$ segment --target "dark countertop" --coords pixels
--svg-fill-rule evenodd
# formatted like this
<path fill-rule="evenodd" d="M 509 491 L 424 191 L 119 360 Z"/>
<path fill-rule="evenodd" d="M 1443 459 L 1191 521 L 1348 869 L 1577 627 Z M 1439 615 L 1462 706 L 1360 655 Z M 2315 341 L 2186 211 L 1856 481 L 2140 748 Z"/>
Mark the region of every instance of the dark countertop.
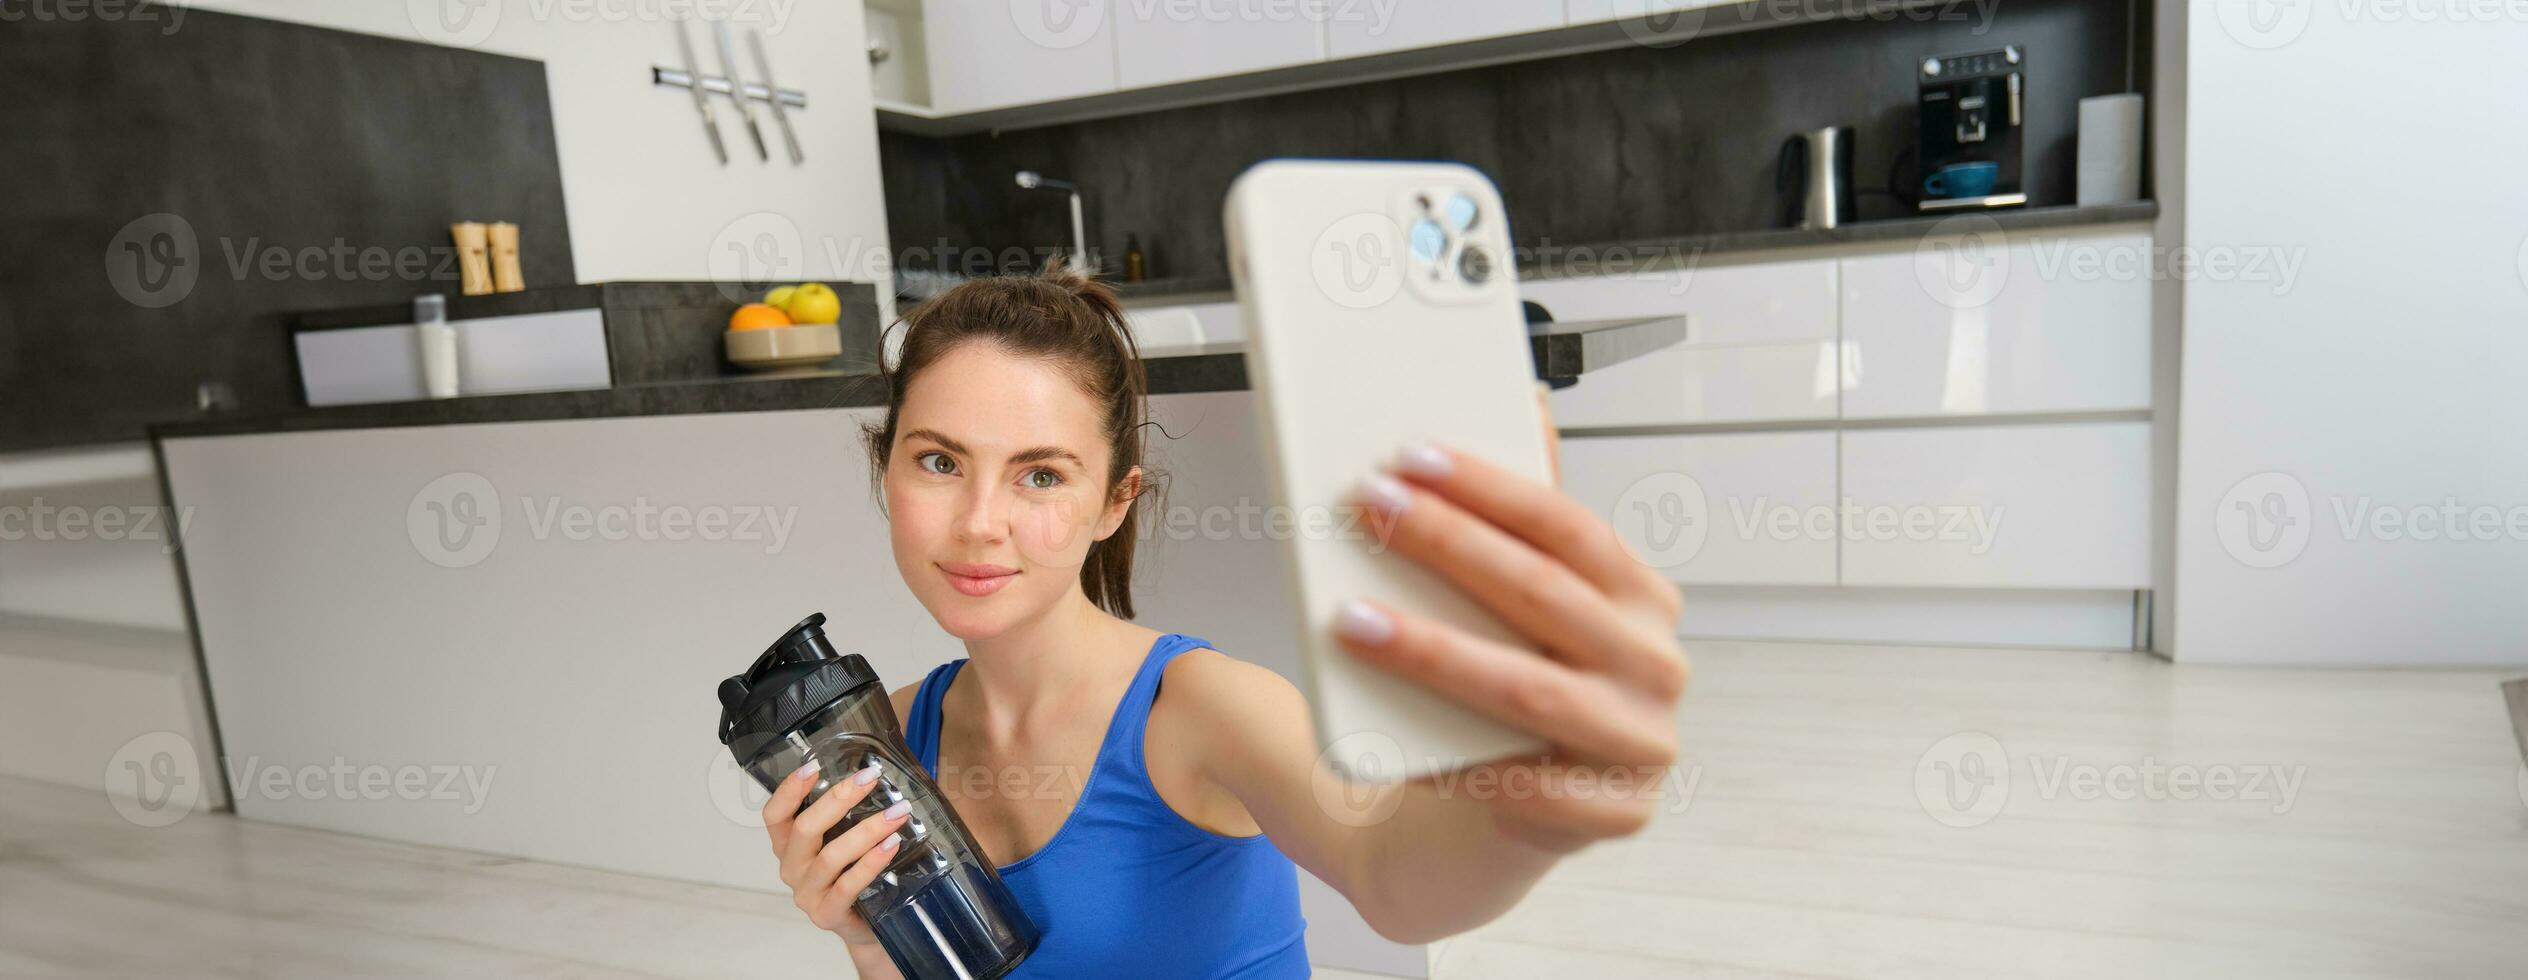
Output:
<path fill-rule="evenodd" d="M 1938 228 L 1942 233 L 1999 227 L 2004 233 L 2153 220 L 2159 211 L 2156 201 L 2146 200 L 2121 204 L 1998 209 L 1857 222 L 1832 229 L 1773 228 L 1604 243 L 1520 245 L 1517 265 L 1522 279 L 1548 278 L 1638 272 L 1675 264 L 1686 257 L 1889 241 L 1919 237 Z M 1227 299 L 1234 289 L 1229 275 L 1187 276 L 1115 284 L 1119 297 L 1138 304 L 1164 299 Z M 1939 228 L 1940 223 L 1968 214 L 1993 222 L 1961 221 L 1955 229 Z"/>
<path fill-rule="evenodd" d="M 800 374 L 715 377 L 623 384 L 604 389 L 483 396 L 314 408 L 260 416 L 220 416 L 159 423 L 149 428 L 153 439 L 397 427 L 867 407 L 884 405 L 885 387 L 875 374 L 831 371 Z M 1535 324 L 1530 329 L 1531 348 L 1541 380 L 1566 380 L 1685 340 L 1688 322 L 1682 317 Z M 1247 390 L 1248 382 L 1242 345 L 1213 344 L 1145 358 L 1152 395 Z"/>

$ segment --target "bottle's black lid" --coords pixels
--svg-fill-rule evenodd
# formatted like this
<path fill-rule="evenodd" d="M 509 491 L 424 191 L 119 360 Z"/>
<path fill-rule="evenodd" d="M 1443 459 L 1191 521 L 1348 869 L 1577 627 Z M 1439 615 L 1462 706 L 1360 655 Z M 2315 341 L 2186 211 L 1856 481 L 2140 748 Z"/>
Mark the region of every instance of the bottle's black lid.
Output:
<path fill-rule="evenodd" d="M 723 744 L 748 748 L 738 760 L 743 763 L 752 750 L 780 737 L 832 701 L 862 687 L 878 683 L 878 677 L 860 654 L 840 655 L 823 632 L 825 617 L 820 611 L 799 622 L 763 652 L 745 672 L 722 681 L 717 693 L 722 706 L 718 737 Z"/>

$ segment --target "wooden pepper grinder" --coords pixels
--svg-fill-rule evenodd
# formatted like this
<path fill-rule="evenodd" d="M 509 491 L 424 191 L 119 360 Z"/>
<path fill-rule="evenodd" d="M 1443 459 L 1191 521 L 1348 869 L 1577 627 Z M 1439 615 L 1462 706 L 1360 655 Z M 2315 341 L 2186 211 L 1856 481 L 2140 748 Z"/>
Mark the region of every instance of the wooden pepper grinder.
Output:
<path fill-rule="evenodd" d="M 488 238 L 494 291 L 502 293 L 524 291 L 519 252 L 519 229 L 514 223 L 498 222 L 488 226 Z"/>
<path fill-rule="evenodd" d="M 479 222 L 462 222 L 452 225 L 451 229 L 460 262 L 461 282 L 460 288 L 463 295 L 472 296 L 486 295 L 494 291 L 488 258 L 487 227 Z"/>

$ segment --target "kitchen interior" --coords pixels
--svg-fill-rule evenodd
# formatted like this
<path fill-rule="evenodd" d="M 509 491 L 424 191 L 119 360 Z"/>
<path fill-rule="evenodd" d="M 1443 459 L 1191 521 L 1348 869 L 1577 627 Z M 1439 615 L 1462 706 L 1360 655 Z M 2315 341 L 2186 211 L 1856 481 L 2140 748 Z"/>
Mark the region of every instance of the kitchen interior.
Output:
<path fill-rule="evenodd" d="M 761 847 L 760 792 L 705 734 L 721 706 L 701 697 L 775 627 L 822 610 L 884 677 L 910 679 L 964 654 L 898 580 L 858 434 L 883 411 L 894 318 L 962 281 L 1067 263 L 1114 285 L 1147 363 L 1165 512 L 1138 545 L 1139 620 L 1298 677 L 1277 541 L 1203 521 L 1272 504 L 1221 216 L 1229 182 L 1259 160 L 1299 157 L 1462 161 L 1501 188 L 1563 484 L 1681 591 L 1695 684 L 1678 713 L 1680 792 L 1640 836 L 1583 850 L 1492 924 L 1430 945 L 1392 942 L 1303 873 L 1309 959 L 1322 976 L 2508 975 L 2528 956 L 2518 881 L 2528 873 L 2528 456 L 2528 199 L 2522 87 L 2528 16 L 2430 17 L 2407 5 L 2080 0 L 1705 3 L 1700 0 L 1330 0 L 1320 3 L 853 0 L 695 4 L 204 0 L 34 9 L 5 28 L 0 77 L 49 95 L 3 106 L 0 268 L 0 974 L 766 974 L 851 966 L 786 900 Z M 446 776 L 429 792 L 351 791 L 308 775 L 346 769 Z M 2379 66 L 2420 62 L 2457 101 L 2377 84 Z"/>

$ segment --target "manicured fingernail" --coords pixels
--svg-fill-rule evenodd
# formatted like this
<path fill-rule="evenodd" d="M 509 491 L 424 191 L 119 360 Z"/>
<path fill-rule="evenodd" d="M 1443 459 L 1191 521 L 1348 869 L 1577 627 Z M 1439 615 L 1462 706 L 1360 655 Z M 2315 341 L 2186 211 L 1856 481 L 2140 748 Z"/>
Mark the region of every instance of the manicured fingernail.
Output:
<path fill-rule="evenodd" d="M 897 802 L 886 808 L 882 815 L 884 819 L 893 820 L 902 818 L 909 814 L 911 807 L 909 800 Z"/>
<path fill-rule="evenodd" d="M 819 763 L 815 758 L 811 758 L 793 773 L 791 778 L 803 781 L 812 780 L 821 767 Z"/>
<path fill-rule="evenodd" d="M 1346 600 L 1339 608 L 1335 624 L 1338 635 L 1353 641 L 1374 645 L 1387 643 L 1395 635 L 1395 625 L 1392 619 L 1384 613 L 1360 600 Z"/>
<path fill-rule="evenodd" d="M 900 834 L 890 834 L 877 845 L 877 850 L 883 853 L 895 851 L 903 840 Z"/>
<path fill-rule="evenodd" d="M 1357 496 L 1361 502 L 1391 517 L 1401 514 L 1410 503 L 1410 494 L 1401 482 L 1383 473 L 1373 473 L 1361 480 Z"/>
<path fill-rule="evenodd" d="M 859 785 L 867 785 L 878 779 L 881 773 L 881 766 L 873 761 L 868 766 L 854 774 L 854 782 Z"/>
<path fill-rule="evenodd" d="M 1397 452 L 1394 466 L 1397 470 L 1412 476 L 1428 479 L 1442 478 L 1450 474 L 1454 467 L 1453 461 L 1446 453 L 1426 443 L 1414 442 L 1406 445 Z"/>

